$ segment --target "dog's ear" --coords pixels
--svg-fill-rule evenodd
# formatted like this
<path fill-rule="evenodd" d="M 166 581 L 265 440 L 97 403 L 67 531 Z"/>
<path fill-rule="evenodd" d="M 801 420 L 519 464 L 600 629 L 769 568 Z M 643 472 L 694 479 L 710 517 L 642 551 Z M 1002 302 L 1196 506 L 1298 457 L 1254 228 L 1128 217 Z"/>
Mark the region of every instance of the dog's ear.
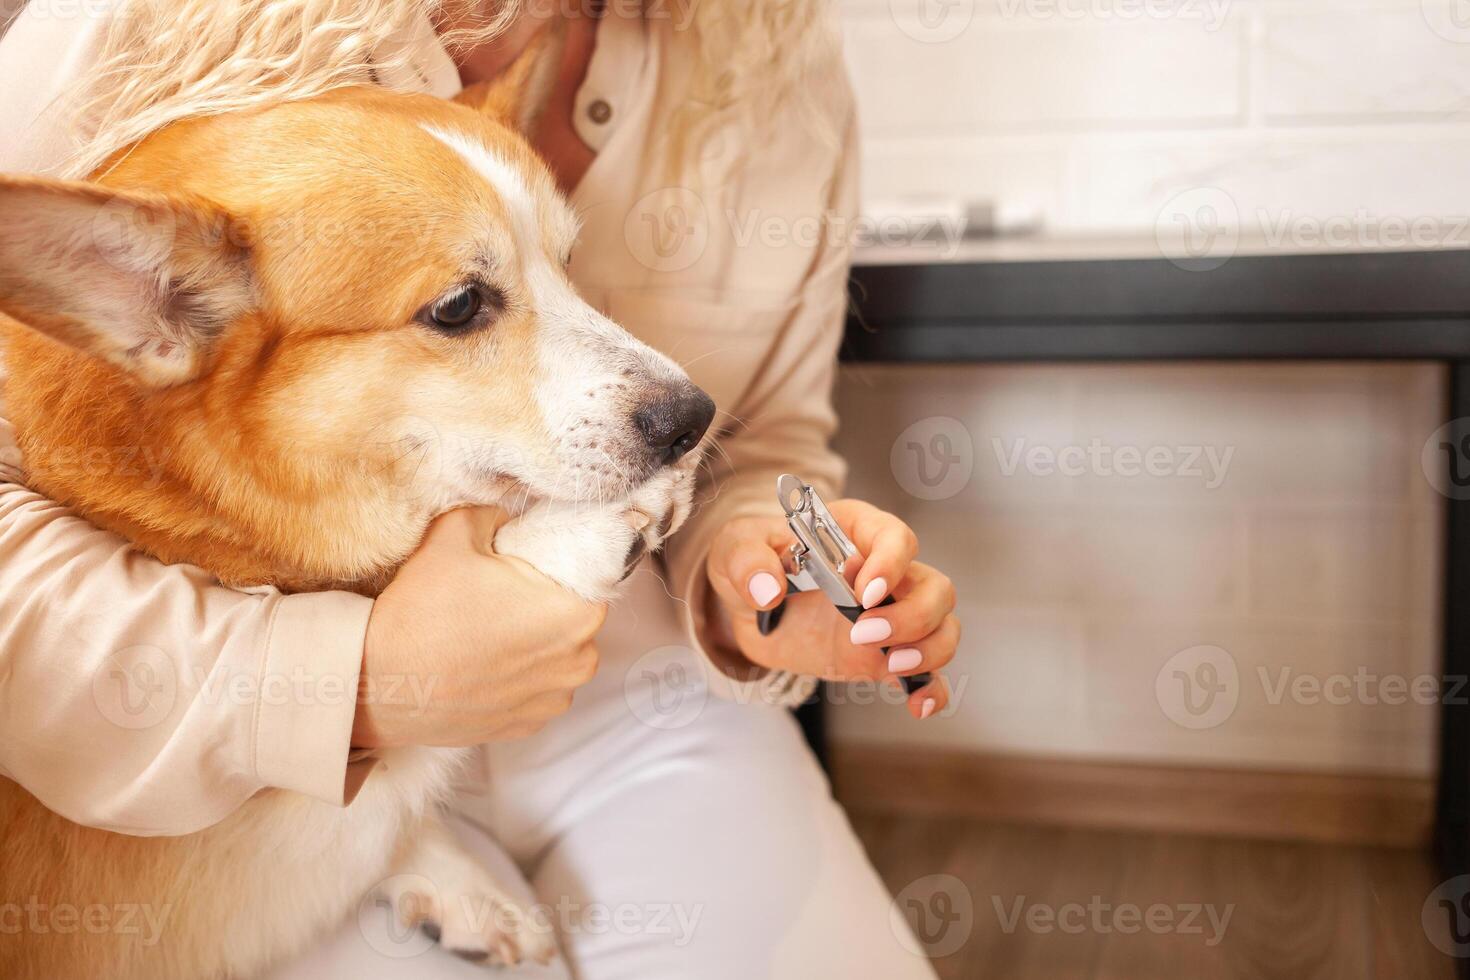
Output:
<path fill-rule="evenodd" d="M 452 100 L 495 118 L 527 136 L 531 133 L 550 96 L 564 48 L 565 31 L 559 19 L 543 27 L 509 66 L 494 78 L 465 88 Z"/>
<path fill-rule="evenodd" d="M 205 202 L 160 195 L 121 192 L 92 184 L 0 176 L 0 312 L 52 338 L 123 368 L 146 385 L 162 387 L 192 379 L 199 374 L 212 343 L 226 325 L 250 308 L 252 295 L 249 248 L 238 240 L 240 227 L 223 211 Z"/>

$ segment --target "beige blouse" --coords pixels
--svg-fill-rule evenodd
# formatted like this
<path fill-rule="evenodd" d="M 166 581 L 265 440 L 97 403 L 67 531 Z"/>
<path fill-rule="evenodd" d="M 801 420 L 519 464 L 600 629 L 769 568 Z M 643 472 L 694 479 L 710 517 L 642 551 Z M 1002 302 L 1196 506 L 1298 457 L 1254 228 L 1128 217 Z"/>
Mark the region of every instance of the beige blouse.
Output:
<path fill-rule="evenodd" d="M 270 588 L 242 592 L 223 587 L 196 567 L 159 563 L 25 487 L 25 471 L 0 402 L 0 771 L 74 822 L 135 834 L 180 834 L 209 826 L 265 786 L 287 788 L 338 804 L 349 802 L 372 762 L 349 758 L 349 741 L 370 599 L 343 593 L 284 595 Z M 736 515 L 780 513 L 773 494 L 776 475 L 793 470 L 835 494 L 845 470 L 827 444 L 836 425 L 829 397 L 846 303 L 850 227 L 856 200 L 854 122 L 847 80 L 839 70 L 810 82 L 817 109 L 836 124 L 836 140 L 815 134 L 807 117 L 795 109 L 758 136 L 730 127 L 705 143 L 695 166 L 672 183 L 664 178 L 662 133 L 683 99 L 696 51 L 668 18 L 628 15 L 628 5 L 610 5 L 574 112 L 577 131 L 598 155 L 573 196 L 585 223 L 570 271 L 584 297 L 647 342 L 676 358 L 731 418 L 694 516 L 666 549 L 668 583 L 680 603 L 692 643 L 699 645 L 704 556 L 716 530 Z M 105 21 L 92 3 L 61 10 L 36 1 L 0 40 L 0 172 L 53 172 L 69 154 L 72 136 L 58 104 L 73 78 L 95 59 Z M 401 42 L 414 54 L 412 76 L 387 82 L 448 97 L 460 89 L 455 67 L 426 22 Z M 710 672 L 720 693 L 788 703 L 810 690 L 808 679 L 756 674 L 747 664 Z M 723 667 L 737 658 L 725 653 L 711 658 Z"/>

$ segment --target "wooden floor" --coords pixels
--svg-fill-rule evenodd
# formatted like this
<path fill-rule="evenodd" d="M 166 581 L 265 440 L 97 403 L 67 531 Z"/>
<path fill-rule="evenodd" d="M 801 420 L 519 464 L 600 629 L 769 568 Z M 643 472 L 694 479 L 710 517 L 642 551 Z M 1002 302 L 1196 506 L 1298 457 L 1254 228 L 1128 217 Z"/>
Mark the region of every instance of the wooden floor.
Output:
<path fill-rule="evenodd" d="M 1449 980 L 1455 963 L 1430 944 L 1420 912 L 1438 881 L 1427 856 L 1414 851 L 1065 829 L 855 813 L 852 821 L 900 906 L 944 955 L 933 960 L 943 980 L 1155 980 L 1211 980 L 1225 978 Z"/>

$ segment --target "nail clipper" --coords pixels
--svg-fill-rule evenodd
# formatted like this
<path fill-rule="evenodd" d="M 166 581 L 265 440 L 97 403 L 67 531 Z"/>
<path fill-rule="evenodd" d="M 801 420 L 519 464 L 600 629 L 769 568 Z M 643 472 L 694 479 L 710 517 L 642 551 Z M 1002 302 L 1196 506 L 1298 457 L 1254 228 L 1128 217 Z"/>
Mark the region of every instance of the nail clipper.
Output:
<path fill-rule="evenodd" d="M 858 553 L 856 548 L 813 487 L 791 474 L 783 474 L 777 480 L 777 495 L 796 541 L 791 547 L 785 561 L 789 590 L 796 593 L 820 590 L 849 621 L 854 623 L 865 610 L 844 575 L 845 562 Z M 775 608 L 758 612 L 758 627 L 762 635 L 767 635 L 778 626 L 786 605 L 784 598 Z M 900 677 L 906 692 L 911 693 L 930 682 L 930 673 Z M 889 594 L 875 608 L 892 604 L 896 600 Z M 885 656 L 889 647 L 883 647 Z"/>

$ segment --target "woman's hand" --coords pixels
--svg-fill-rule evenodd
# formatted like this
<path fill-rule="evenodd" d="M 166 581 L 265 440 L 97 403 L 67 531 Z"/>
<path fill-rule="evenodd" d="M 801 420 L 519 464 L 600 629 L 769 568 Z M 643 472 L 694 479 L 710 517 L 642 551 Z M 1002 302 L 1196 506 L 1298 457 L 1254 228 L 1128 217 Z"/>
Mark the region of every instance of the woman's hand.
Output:
<path fill-rule="evenodd" d="M 592 678 L 599 658 L 592 640 L 605 619 L 606 607 L 583 600 L 520 560 L 494 553 L 493 538 L 508 516 L 497 508 L 463 508 L 441 516 L 375 603 L 368 626 L 353 734 L 354 746 L 372 748 L 409 745 L 464 746 L 531 735 L 570 707 L 574 690 Z"/>
<path fill-rule="evenodd" d="M 791 595 L 779 627 L 768 636 L 760 636 L 755 613 L 779 605 L 787 589 L 781 558 L 794 540 L 784 520 L 777 517 L 736 518 L 723 527 L 712 544 L 706 567 L 716 601 L 711 603 L 709 622 L 716 639 L 735 646 L 754 664 L 837 680 L 872 679 L 896 682 L 895 677 L 938 671 L 954 657 L 961 631 L 953 612 L 957 596 L 949 578 L 933 568 L 913 560 L 919 547 L 913 531 L 900 519 L 859 500 L 834 501 L 829 508 L 863 556 L 848 562 L 849 579 L 866 610 L 855 624 L 849 624 L 820 592 Z M 932 681 L 908 697 L 909 711 L 923 719 L 947 706 L 950 688 L 936 672 Z M 889 593 L 896 597 L 893 605 L 873 609 Z"/>

